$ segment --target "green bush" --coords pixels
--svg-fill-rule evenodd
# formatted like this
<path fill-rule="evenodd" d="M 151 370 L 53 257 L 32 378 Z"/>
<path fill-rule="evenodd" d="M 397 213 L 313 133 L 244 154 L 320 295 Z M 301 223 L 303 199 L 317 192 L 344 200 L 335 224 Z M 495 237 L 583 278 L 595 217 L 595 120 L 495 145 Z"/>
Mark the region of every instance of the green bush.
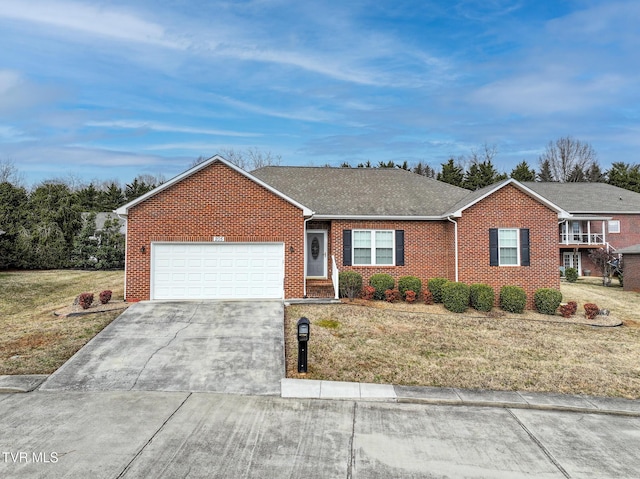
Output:
<path fill-rule="evenodd" d="M 369 280 L 369 284 L 374 287 L 376 291 L 374 295 L 374 299 L 381 300 L 385 300 L 385 291 L 389 289 L 393 290 L 395 285 L 395 280 L 391 275 L 384 273 L 378 273 L 371 276 Z"/>
<path fill-rule="evenodd" d="M 534 292 L 534 302 L 537 311 L 542 314 L 555 315 L 562 300 L 562 293 L 558 290 L 547 288 L 540 288 Z"/>
<path fill-rule="evenodd" d="M 406 299 L 406 291 L 412 291 L 417 294 L 421 291 L 422 287 L 422 282 L 418 277 L 412 276 L 404 276 L 399 278 L 398 283 L 398 289 L 401 294 L 403 299 Z"/>
<path fill-rule="evenodd" d="M 500 307 L 505 311 L 513 313 L 523 313 L 526 306 L 526 299 L 527 301 L 526 293 L 523 288 L 516 286 L 502 286 L 500 293 Z"/>
<path fill-rule="evenodd" d="M 478 311 L 485 312 L 489 312 L 493 307 L 495 300 L 495 294 L 493 288 L 486 284 L 477 283 L 470 286 L 470 305 Z"/>
<path fill-rule="evenodd" d="M 469 304 L 470 290 L 468 285 L 458 282 L 448 282 L 443 285 L 441 290 L 442 294 L 442 302 L 446 309 L 453 312 L 460 313 L 465 312 Z"/>
<path fill-rule="evenodd" d="M 343 271 L 339 273 L 339 290 L 341 297 L 347 297 L 351 300 L 360 295 L 362 288 L 362 284 L 363 280 L 362 275 L 356 272 L 352 271 Z"/>
<path fill-rule="evenodd" d="M 574 268 L 566 268 L 565 271 L 565 278 L 568 282 L 573 283 L 577 281 L 578 277 L 578 273 L 576 269 Z"/>
<path fill-rule="evenodd" d="M 429 280 L 427 284 L 427 288 L 432 294 L 434 303 L 442 303 L 442 289 L 443 285 L 449 281 L 447 278 L 436 277 Z"/>

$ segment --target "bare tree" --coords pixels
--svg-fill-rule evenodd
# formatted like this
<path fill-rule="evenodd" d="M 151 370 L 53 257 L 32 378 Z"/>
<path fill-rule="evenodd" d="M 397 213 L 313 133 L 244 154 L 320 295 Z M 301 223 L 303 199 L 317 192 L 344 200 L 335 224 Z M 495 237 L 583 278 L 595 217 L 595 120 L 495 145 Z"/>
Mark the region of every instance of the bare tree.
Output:
<path fill-rule="evenodd" d="M 246 171 L 251 171 L 266 166 L 279 166 L 282 159 L 280 155 L 275 155 L 268 151 L 262 151 L 254 147 L 243 150 L 236 150 L 231 148 L 219 150 L 218 154 L 225 159 Z M 208 157 L 200 156 L 190 164 L 191 168 L 207 160 Z"/>
<path fill-rule="evenodd" d="M 594 167 L 597 163 L 596 154 L 590 144 L 567 136 L 551 142 L 547 145 L 546 150 L 539 158 L 539 162 L 541 169 L 548 163 L 553 181 L 562 182 L 568 182 L 584 180 L 586 177 L 586 172 Z"/>
<path fill-rule="evenodd" d="M 0 183 L 7 182 L 12 184 L 15 186 L 22 186 L 24 179 L 23 175 L 19 171 L 12 160 L 8 159 L 0 161 Z"/>

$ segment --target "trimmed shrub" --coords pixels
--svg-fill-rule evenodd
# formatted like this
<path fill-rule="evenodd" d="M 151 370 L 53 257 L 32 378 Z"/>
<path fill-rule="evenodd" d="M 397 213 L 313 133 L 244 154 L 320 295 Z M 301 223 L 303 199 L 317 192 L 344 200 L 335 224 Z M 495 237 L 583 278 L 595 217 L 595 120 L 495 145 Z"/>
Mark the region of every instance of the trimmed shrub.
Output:
<path fill-rule="evenodd" d="M 405 300 L 406 302 L 411 304 L 415 302 L 417 298 L 417 296 L 415 292 L 411 290 L 407 290 L 405 293 Z"/>
<path fill-rule="evenodd" d="M 559 311 L 562 316 L 562 317 L 567 318 L 571 317 L 574 314 L 572 310 L 572 306 L 568 304 L 564 304 L 559 307 Z"/>
<path fill-rule="evenodd" d="M 508 312 L 515 313 L 523 313 L 526 306 L 526 293 L 524 289 L 518 286 L 503 286 L 500 292 L 500 296 L 499 300 L 501 309 Z"/>
<path fill-rule="evenodd" d="M 596 315 L 597 315 L 599 311 L 599 307 L 596 304 L 592 303 L 586 303 L 584 306 L 585 312 L 585 316 L 589 319 L 594 319 Z"/>
<path fill-rule="evenodd" d="M 427 284 L 428 289 L 432 294 L 434 303 L 442 303 L 442 289 L 443 285 L 449 281 L 447 278 L 436 277 L 429 280 Z"/>
<path fill-rule="evenodd" d="M 368 285 L 363 287 L 362 292 L 362 299 L 369 301 L 374 299 L 375 289 L 373 286 Z"/>
<path fill-rule="evenodd" d="M 562 293 L 557 290 L 549 288 L 540 288 L 534 292 L 534 301 L 536 309 L 539 313 L 549 315 L 555 315 L 558 308 L 562 300 Z"/>
<path fill-rule="evenodd" d="M 395 284 L 395 280 L 391 275 L 384 273 L 378 273 L 371 276 L 369 280 L 369 284 L 375 288 L 374 298 L 380 300 L 385 300 L 385 291 L 389 289 L 394 289 Z"/>
<path fill-rule="evenodd" d="M 577 282 L 578 277 L 578 273 L 576 269 L 574 268 L 566 268 L 565 271 L 565 278 L 568 282 L 573 283 Z"/>
<path fill-rule="evenodd" d="M 470 305 L 478 311 L 485 312 L 489 312 L 493 307 L 495 300 L 495 294 L 493 288 L 486 284 L 477 283 L 471 285 L 469 294 L 470 298 Z"/>
<path fill-rule="evenodd" d="M 80 294 L 78 298 L 78 302 L 83 309 L 87 309 L 92 305 L 94 297 L 93 293 L 86 292 L 81 294 Z"/>
<path fill-rule="evenodd" d="M 387 289 L 385 292 L 385 300 L 392 303 L 400 300 L 401 299 L 401 295 L 398 289 Z"/>
<path fill-rule="evenodd" d="M 460 313 L 465 312 L 469 304 L 470 289 L 468 285 L 458 282 L 447 282 L 442 287 L 442 302 L 446 309 L 453 312 Z"/>
<path fill-rule="evenodd" d="M 343 271 L 339 273 L 339 292 L 342 297 L 348 297 L 352 301 L 356 297 L 360 295 L 362 288 L 362 275 L 356 272 L 352 271 Z"/>
<path fill-rule="evenodd" d="M 412 276 L 403 276 L 398 279 L 398 288 L 403 298 L 405 298 L 406 292 L 410 290 L 416 293 L 422 290 L 422 281 L 418 277 Z"/>
<path fill-rule="evenodd" d="M 573 301 L 570 301 L 566 304 L 569 306 L 571 313 L 571 315 L 576 314 L 577 310 L 577 302 Z"/>
<path fill-rule="evenodd" d="M 425 306 L 426 305 L 430 305 L 434 304 L 433 295 L 428 289 L 423 291 L 423 297 Z"/>
<path fill-rule="evenodd" d="M 100 303 L 103 304 L 107 304 L 111 299 L 112 295 L 112 291 L 110 290 L 103 290 L 99 295 Z"/>

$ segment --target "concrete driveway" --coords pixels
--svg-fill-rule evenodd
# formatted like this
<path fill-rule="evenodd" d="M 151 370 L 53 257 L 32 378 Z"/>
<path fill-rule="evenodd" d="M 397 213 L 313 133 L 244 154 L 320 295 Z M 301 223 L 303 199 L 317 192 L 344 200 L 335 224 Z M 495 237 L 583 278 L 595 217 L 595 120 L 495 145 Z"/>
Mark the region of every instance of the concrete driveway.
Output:
<path fill-rule="evenodd" d="M 142 302 L 131 306 L 43 383 L 40 390 L 116 391 L 123 390 L 213 392 L 258 395 L 280 395 L 280 380 L 285 376 L 283 323 L 284 311 L 283 303 L 278 301 L 205 301 L 201 302 Z"/>

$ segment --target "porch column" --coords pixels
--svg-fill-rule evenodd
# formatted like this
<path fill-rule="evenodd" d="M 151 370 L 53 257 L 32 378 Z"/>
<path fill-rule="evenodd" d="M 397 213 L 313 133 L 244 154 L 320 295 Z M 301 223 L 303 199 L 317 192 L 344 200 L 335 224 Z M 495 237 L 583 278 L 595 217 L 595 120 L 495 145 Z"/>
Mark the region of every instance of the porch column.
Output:
<path fill-rule="evenodd" d="M 591 243 L 591 239 L 590 220 L 588 220 L 587 223 L 588 241 L 589 246 Z"/>
<path fill-rule="evenodd" d="M 602 220 L 602 230 L 603 244 L 606 244 L 606 231 L 605 227 L 606 223 L 605 220 Z"/>

